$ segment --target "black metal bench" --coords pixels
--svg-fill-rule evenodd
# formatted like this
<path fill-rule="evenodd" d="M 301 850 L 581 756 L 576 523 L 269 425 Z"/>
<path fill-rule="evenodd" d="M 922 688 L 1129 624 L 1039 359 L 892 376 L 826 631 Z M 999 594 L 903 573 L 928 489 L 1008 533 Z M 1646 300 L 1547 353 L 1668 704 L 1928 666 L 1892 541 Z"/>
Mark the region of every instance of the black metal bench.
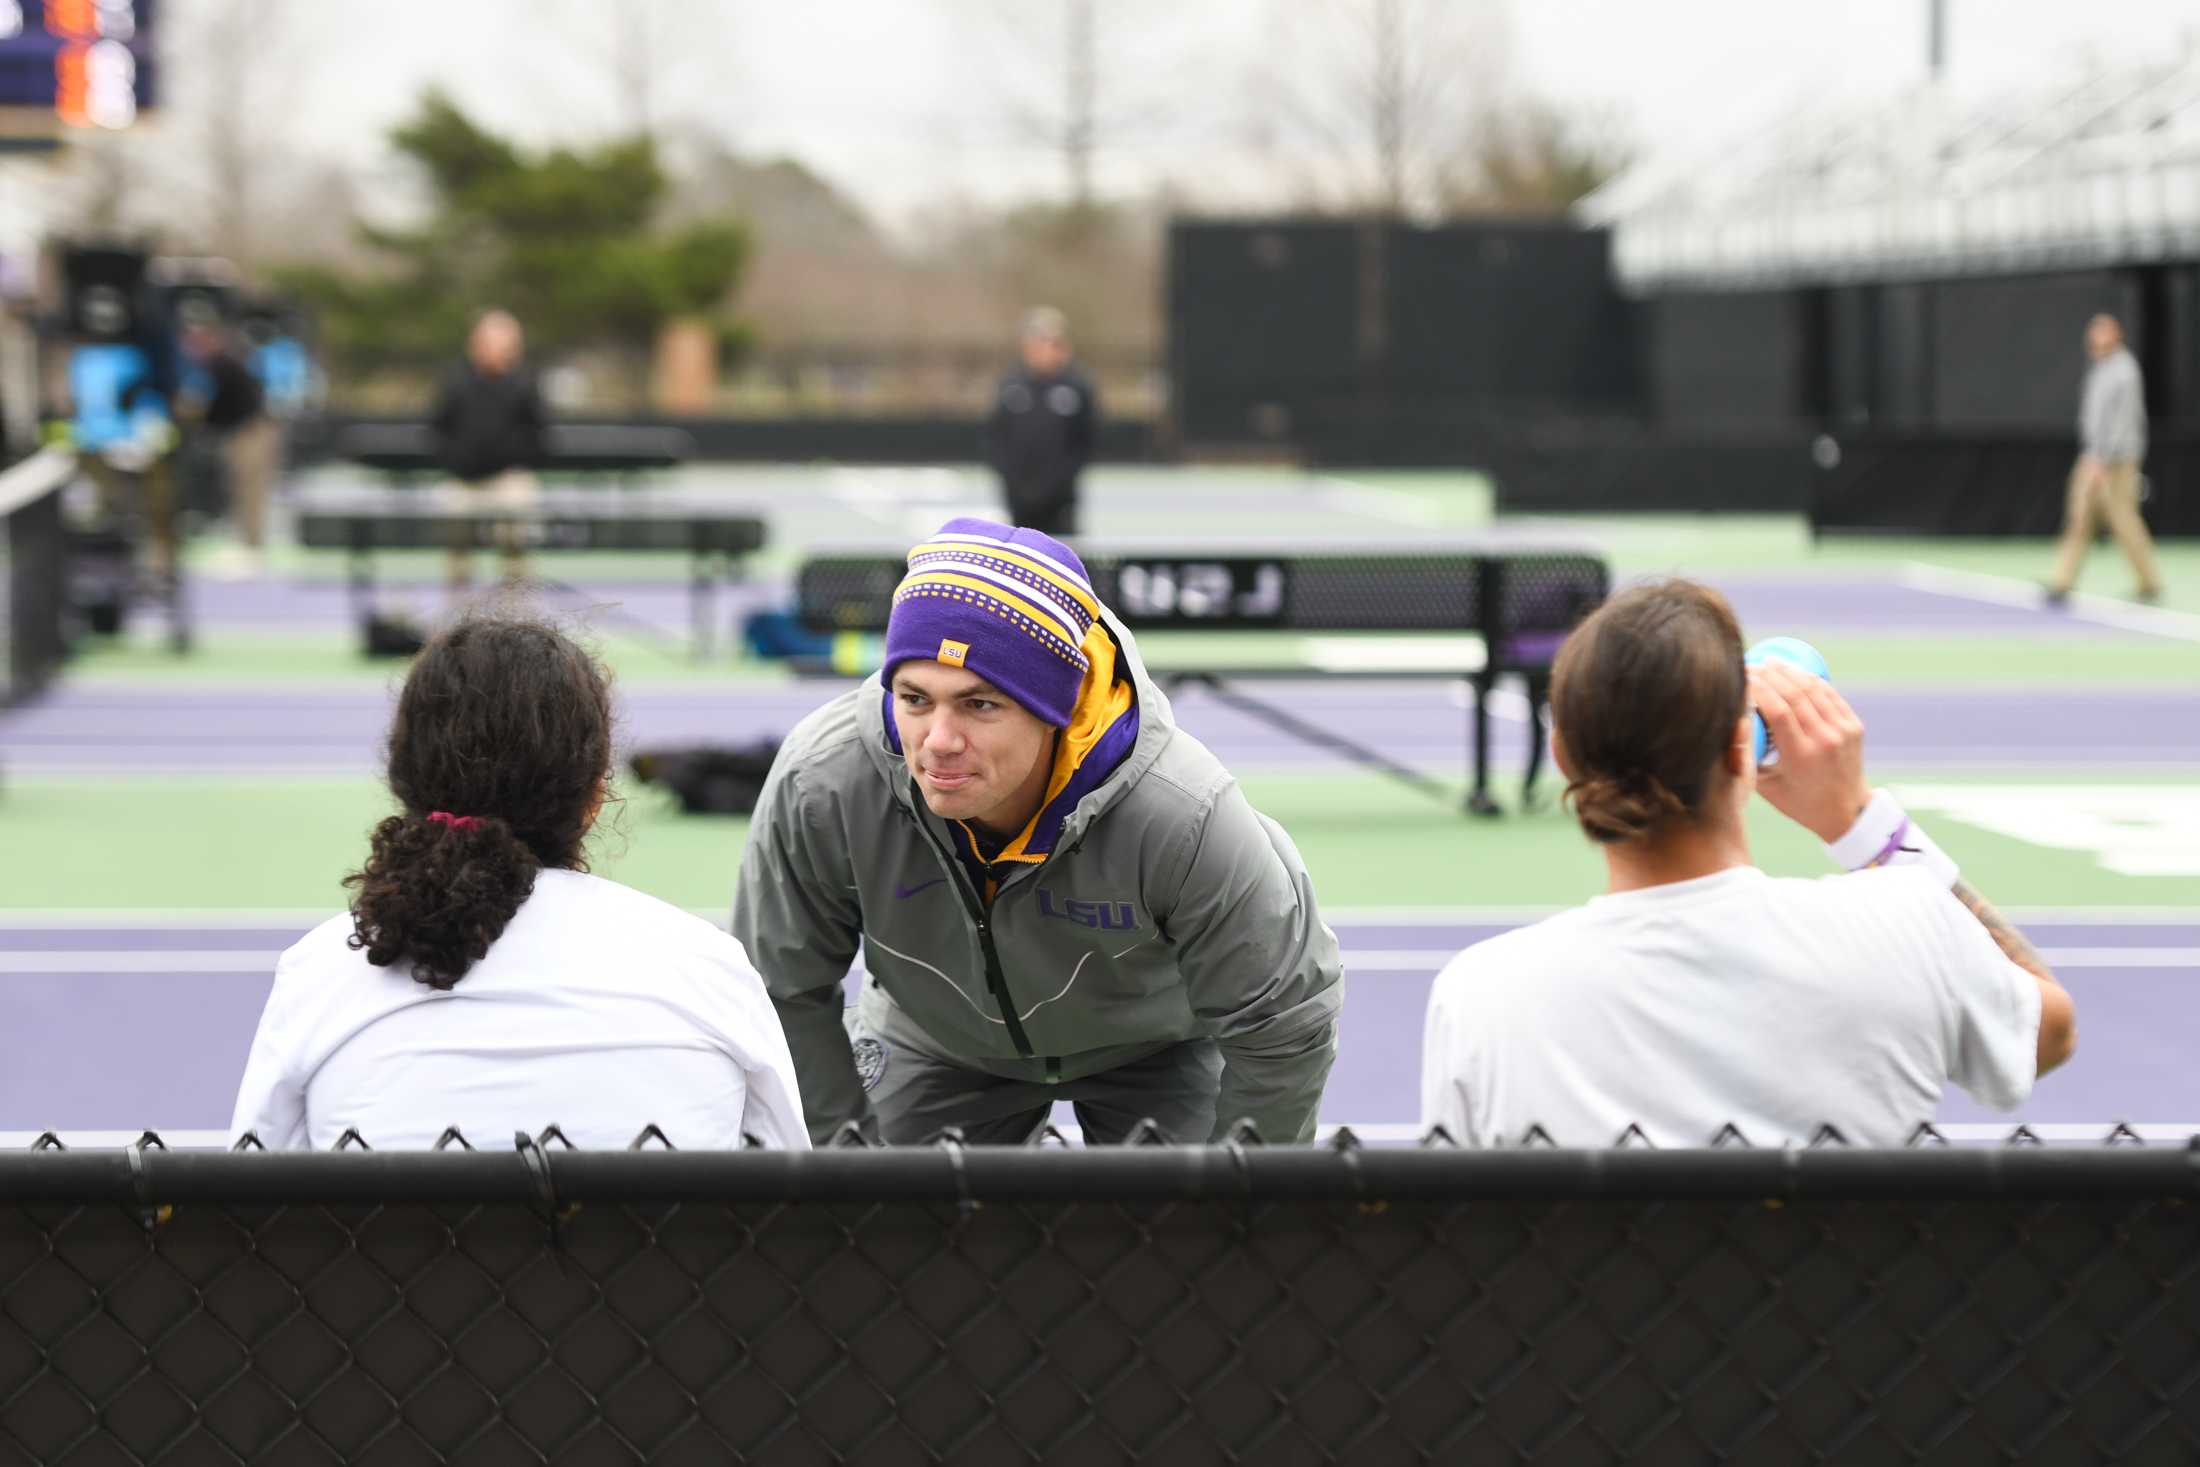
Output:
<path fill-rule="evenodd" d="M 677 467 L 695 456 L 695 439 L 683 429 L 653 425 L 553 424 L 546 431 L 544 461 L 532 466 L 546 473 L 587 473 L 631 475 Z M 441 473 L 429 426 L 424 423 L 354 424 L 339 432 L 335 446 L 337 456 L 376 470 L 404 475 Z"/>
<path fill-rule="evenodd" d="M 699 657 L 712 650 L 717 588 L 737 578 L 740 560 L 766 544 L 766 521 L 745 506 L 726 504 L 722 498 L 678 490 L 603 490 L 545 487 L 525 505 L 508 505 L 462 488 L 427 489 L 372 486 L 324 486 L 301 488 L 292 501 L 300 544 L 306 547 L 347 551 L 354 609 L 363 621 L 374 612 L 373 554 L 379 550 L 520 548 L 529 551 L 677 551 L 689 554 L 693 649 Z"/>
<path fill-rule="evenodd" d="M 1235 663 L 1154 671 L 1164 685 L 1199 684 L 1247 715 L 1429 793 L 1450 799 L 1450 788 L 1384 753 L 1232 686 L 1248 680 L 1283 677 L 1442 678 L 1473 686 L 1472 784 L 1466 808 L 1485 815 L 1499 811 L 1489 792 L 1489 697 L 1499 676 L 1518 675 L 1526 686 L 1532 727 L 1523 798 L 1532 791 L 1541 763 L 1541 723 L 1552 660 L 1565 635 L 1609 594 L 1610 568 L 1594 550 L 1491 538 L 1485 541 L 1344 551 L 1314 548 L 1147 551 L 1096 546 L 1083 556 L 1097 595 L 1133 630 L 1329 633 L 1471 634 L 1480 637 L 1479 656 L 1464 646 L 1456 657 L 1400 656 L 1376 644 L 1361 656 L 1288 666 Z M 797 584 L 798 614 L 817 631 L 882 631 L 905 563 L 896 553 L 852 552 L 815 554 L 800 569 Z"/>

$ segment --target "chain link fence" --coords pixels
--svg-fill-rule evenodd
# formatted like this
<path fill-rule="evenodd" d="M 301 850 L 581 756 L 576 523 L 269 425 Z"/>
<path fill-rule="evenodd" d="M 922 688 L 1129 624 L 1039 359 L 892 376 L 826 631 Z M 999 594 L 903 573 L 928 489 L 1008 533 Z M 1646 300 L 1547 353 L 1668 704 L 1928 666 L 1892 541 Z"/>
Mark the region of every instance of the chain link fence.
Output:
<path fill-rule="evenodd" d="M 2200 1457 L 2200 1149 L 2173 1147 L 1607 1151 L 1213 1147 L 828 1149 L 806 1153 L 576 1152 L 521 1136 L 510 1150 L 262 1155 L 50 1149 L 0 1156 L 0 1463 L 897 1463 L 1340 1462 L 2191 1463 Z"/>

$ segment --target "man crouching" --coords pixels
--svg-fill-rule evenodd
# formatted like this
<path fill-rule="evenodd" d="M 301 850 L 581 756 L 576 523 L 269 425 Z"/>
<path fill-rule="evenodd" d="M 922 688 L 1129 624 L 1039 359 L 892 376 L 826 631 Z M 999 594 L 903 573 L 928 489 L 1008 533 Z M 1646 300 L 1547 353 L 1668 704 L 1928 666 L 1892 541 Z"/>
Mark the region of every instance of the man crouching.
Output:
<path fill-rule="evenodd" d="M 1202 1142 L 1249 1118 L 1268 1142 L 1310 1141 L 1333 1052 L 1343 982 L 1337 940 L 1321 920 L 1301 856 L 1281 828 L 1253 810 L 1213 754 L 1174 724 L 1168 701 L 1144 670 L 1129 632 L 1098 602 L 1078 555 L 1044 533 L 960 518 L 914 549 L 892 607 L 882 673 L 808 717 L 789 737 L 758 804 L 735 897 L 732 930 L 765 977 L 794 1054 L 811 1135 L 821 1142 L 852 1120 L 872 1139 L 920 1144 L 955 1126 L 969 1142 L 1019 1143 L 1039 1131 L 1056 1100 L 1072 1102 L 1088 1142 L 1114 1143 L 1149 1118 L 1172 1140 Z M 861 943 L 867 975 L 844 1023 L 842 982 Z"/>

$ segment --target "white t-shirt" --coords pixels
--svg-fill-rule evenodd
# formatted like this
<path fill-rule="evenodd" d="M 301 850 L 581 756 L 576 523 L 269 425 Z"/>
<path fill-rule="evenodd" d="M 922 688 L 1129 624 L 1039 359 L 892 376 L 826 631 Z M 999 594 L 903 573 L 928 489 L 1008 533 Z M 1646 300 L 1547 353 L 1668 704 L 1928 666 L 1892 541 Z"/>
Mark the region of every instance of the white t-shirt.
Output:
<path fill-rule="evenodd" d="M 283 954 L 252 1049 L 234 1112 L 233 1132 L 253 1130 L 268 1148 L 330 1148 L 349 1127 L 377 1149 L 425 1148 L 455 1124 L 475 1147 L 509 1147 L 516 1132 L 538 1133 L 553 1123 L 583 1149 L 622 1149 L 652 1122 L 680 1149 L 736 1149 L 745 1131 L 770 1146 L 806 1149 L 808 1141 L 791 1055 L 767 992 L 738 941 L 705 921 L 612 881 L 565 870 L 545 870 L 506 929 L 452 989 L 439 992 L 414 979 L 405 965 L 380 968 L 346 945 L 353 928 L 349 914 L 325 921 Z"/>
<path fill-rule="evenodd" d="M 1436 979 L 1426 1019 L 1422 1124 L 1441 1124 L 1463 1145 L 1517 1145 L 1538 1124 L 1558 1146 L 1610 1147 L 1632 1123 L 1657 1147 L 1705 1146 L 1730 1122 L 1754 1145 L 1804 1144 L 1829 1123 L 1852 1145 L 1900 1146 L 1932 1115 L 1950 1079 L 1987 1105 L 2012 1109 L 2031 1093 L 2041 1001 L 2036 979 L 2007 959 L 1974 916 L 1925 870 L 1889 868 L 1816 880 L 1774 878 L 1744 866 L 1699 879 L 1616 894 L 1466 949 Z"/>

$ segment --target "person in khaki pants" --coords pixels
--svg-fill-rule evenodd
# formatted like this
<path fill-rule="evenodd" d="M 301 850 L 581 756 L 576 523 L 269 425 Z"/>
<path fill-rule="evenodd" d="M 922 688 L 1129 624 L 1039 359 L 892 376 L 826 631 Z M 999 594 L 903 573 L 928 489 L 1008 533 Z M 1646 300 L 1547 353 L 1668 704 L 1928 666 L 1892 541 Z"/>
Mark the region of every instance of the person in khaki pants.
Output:
<path fill-rule="evenodd" d="M 2061 605 L 2067 598 L 2103 519 L 2131 562 L 2137 579 L 2136 598 L 2150 603 L 2161 596 L 2161 579 L 2149 533 L 2139 510 L 2140 468 L 2146 449 L 2147 422 L 2140 368 L 2124 344 L 2119 321 L 2104 313 L 2089 320 L 2085 340 L 2092 362 L 2083 384 L 2079 424 L 2080 452 L 2069 479 L 2064 526 L 2054 573 L 2046 588 L 2049 604 Z"/>
<path fill-rule="evenodd" d="M 185 422 L 215 437 L 224 464 L 230 515 L 240 539 L 215 565 L 215 574 L 224 577 L 257 575 L 263 567 L 269 504 L 281 471 L 283 443 L 280 427 L 267 412 L 263 387 L 238 352 L 226 328 L 216 324 L 194 324 L 184 332 L 181 345 L 189 367 L 178 405 Z"/>

